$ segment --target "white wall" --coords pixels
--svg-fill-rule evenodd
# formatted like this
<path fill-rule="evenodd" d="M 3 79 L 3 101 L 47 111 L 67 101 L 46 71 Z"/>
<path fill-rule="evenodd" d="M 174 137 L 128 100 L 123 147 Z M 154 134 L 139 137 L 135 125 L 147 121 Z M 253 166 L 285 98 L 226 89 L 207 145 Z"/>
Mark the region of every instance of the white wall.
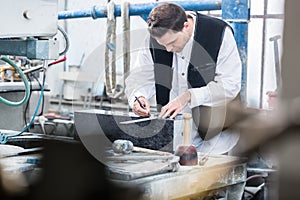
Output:
<path fill-rule="evenodd" d="M 247 80 L 247 97 L 248 105 L 252 107 L 259 107 L 260 96 L 261 78 L 262 58 L 263 24 L 263 18 L 252 18 L 249 23 L 248 48 L 248 67 L 247 74 L 248 72 Z M 266 23 L 265 41 L 265 45 L 264 66 L 263 89 L 263 103 L 263 108 L 268 108 L 266 91 L 274 91 L 276 88 L 275 72 L 274 53 L 274 43 L 268 39 L 276 35 L 280 35 L 282 39 L 278 40 L 279 44 L 279 52 L 281 57 L 282 51 L 282 43 L 283 21 L 282 19 L 268 19 Z M 284 14 L 284 0 L 269 0 L 268 5 L 268 14 Z M 264 6 L 263 8 L 264 1 L 260 0 L 251 0 L 251 15 L 263 15 L 264 11 Z"/>
<path fill-rule="evenodd" d="M 95 74 L 99 74 L 99 79 L 95 89 L 100 90 L 102 89 L 105 74 L 104 73 L 104 57 L 106 33 L 107 26 L 106 25 L 106 18 L 100 18 L 95 20 L 90 17 L 88 18 L 80 18 L 76 19 L 60 20 L 59 23 L 62 27 L 66 27 L 70 42 L 70 48 L 67 54 L 66 68 L 71 65 L 80 65 L 80 71 L 84 73 Z M 48 69 L 47 82 L 51 91 L 51 96 L 57 96 L 61 89 L 62 82 L 59 78 L 59 74 L 63 71 L 64 66 L 61 64 Z M 131 34 L 131 40 L 135 42 L 131 44 L 131 48 L 135 48 L 136 43 L 140 43 L 145 36 L 146 23 L 142 18 L 135 16 L 130 17 L 131 23 L 131 30 L 141 30 L 137 36 L 136 32 Z M 84 1 L 68 0 L 67 5 L 67 10 L 76 10 L 91 9 L 93 5 L 105 6 L 107 1 L 86 0 Z M 122 50 L 122 26 L 120 16 L 117 20 L 116 32 L 117 36 L 117 72 L 119 75 L 123 75 L 123 70 L 121 54 Z M 60 49 L 64 49 L 64 41 L 59 33 L 57 37 L 62 44 Z M 60 2 L 59 10 L 64 11 L 64 2 Z M 120 4 L 120 1 L 115 1 L 116 4 Z M 82 63 L 80 63 L 82 58 L 83 58 Z M 134 61 L 134 54 L 132 59 Z M 97 91 L 95 91 L 96 95 Z"/>
<path fill-rule="evenodd" d="M 81 64 L 80 70 L 86 73 L 99 74 L 99 85 L 103 84 L 104 76 L 104 45 L 106 34 L 106 18 L 97 19 L 87 18 L 76 19 L 60 20 L 61 27 L 64 26 L 64 22 L 67 22 L 67 29 L 70 40 L 70 48 L 67 54 L 67 59 L 66 66 L 73 65 L 79 65 L 83 56 L 83 61 Z M 252 18 L 249 23 L 248 51 L 247 90 L 247 98 L 248 106 L 255 107 L 259 107 L 261 71 L 262 35 L 262 18 Z M 275 75 L 274 52 L 273 43 L 268 40 L 275 35 L 282 35 L 283 23 L 283 19 L 272 19 L 267 20 L 266 29 L 264 67 L 263 104 L 264 108 L 268 108 L 266 91 L 274 91 L 276 87 L 275 82 Z M 58 75 L 63 69 L 63 64 L 49 68 L 48 73 L 47 81 L 51 90 L 52 96 L 58 95 L 61 87 L 61 82 Z M 131 45 L 134 50 L 136 44 L 140 44 L 145 35 L 144 30 L 147 24 L 138 16 L 131 16 L 131 30 L 138 30 L 142 28 L 142 32 L 138 31 L 140 34 L 131 35 Z M 83 1 L 73 0 L 67 0 L 67 10 L 72 10 L 91 9 L 93 5 L 106 5 L 106 1 L 100 0 L 87 0 Z M 268 2 L 268 14 L 283 14 L 284 10 L 284 0 L 273 0 Z M 263 15 L 263 0 L 251 0 L 251 15 Z M 120 35 L 122 32 L 120 18 L 117 18 L 117 33 L 118 37 L 117 48 L 117 55 L 120 55 L 122 44 Z M 118 73 L 122 75 L 122 58 L 117 59 Z M 279 41 L 279 53 L 282 54 L 282 38 Z M 60 2 L 59 11 L 64 10 L 64 2 Z M 131 63 L 134 62 L 135 53 L 131 58 Z M 156 2 L 154 1 L 145 1 L 138 2 Z M 122 1 L 114 1 L 118 4 Z M 137 3 L 137 0 L 132 2 Z"/>

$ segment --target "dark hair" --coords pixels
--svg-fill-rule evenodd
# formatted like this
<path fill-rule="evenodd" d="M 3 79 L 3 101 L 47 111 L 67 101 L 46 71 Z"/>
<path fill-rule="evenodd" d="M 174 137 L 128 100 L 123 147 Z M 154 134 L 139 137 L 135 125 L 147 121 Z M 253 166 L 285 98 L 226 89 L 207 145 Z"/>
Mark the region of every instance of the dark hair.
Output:
<path fill-rule="evenodd" d="M 164 3 L 152 9 L 150 13 L 147 21 L 148 27 L 149 33 L 150 31 L 151 36 L 160 38 L 162 36 L 169 30 L 171 30 L 175 32 L 181 31 L 183 29 L 184 23 L 185 22 L 187 21 L 187 17 L 184 9 L 178 5 L 173 3 Z"/>

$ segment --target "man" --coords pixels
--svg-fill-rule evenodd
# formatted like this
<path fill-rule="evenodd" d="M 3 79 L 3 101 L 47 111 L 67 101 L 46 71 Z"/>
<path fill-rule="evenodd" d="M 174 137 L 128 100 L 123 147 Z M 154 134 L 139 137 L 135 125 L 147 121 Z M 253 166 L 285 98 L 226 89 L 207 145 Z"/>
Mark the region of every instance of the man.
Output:
<path fill-rule="evenodd" d="M 223 109 L 223 114 L 213 114 L 216 109 L 239 96 L 241 81 L 241 62 L 231 27 L 222 20 L 203 15 L 196 12 L 187 12 L 179 6 L 173 3 L 164 3 L 156 7 L 151 11 L 147 22 L 149 32 L 151 36 L 146 42 L 147 48 L 140 50 L 137 60 L 135 64 L 137 68 L 130 73 L 126 80 L 126 93 L 128 100 L 133 112 L 138 115 L 144 117 L 148 117 L 150 110 L 150 105 L 149 101 L 155 94 L 158 111 L 160 111 L 160 117 L 174 119 L 179 113 L 192 113 L 194 121 L 192 135 L 192 144 L 195 145 L 198 151 L 210 153 L 224 154 L 234 147 L 238 140 L 239 134 L 230 132 L 223 126 L 219 126 L 219 124 L 224 125 L 224 114 L 227 111 Z M 206 125 L 201 124 L 205 121 Z M 212 125 L 216 122 L 216 126 Z M 223 119 L 216 119 L 215 117 Z"/>

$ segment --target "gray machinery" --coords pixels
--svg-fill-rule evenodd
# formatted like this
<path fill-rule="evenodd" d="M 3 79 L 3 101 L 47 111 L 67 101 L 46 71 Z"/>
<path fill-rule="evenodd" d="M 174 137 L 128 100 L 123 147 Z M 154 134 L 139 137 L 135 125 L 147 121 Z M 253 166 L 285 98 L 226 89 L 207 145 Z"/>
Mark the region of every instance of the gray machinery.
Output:
<path fill-rule="evenodd" d="M 16 55 L 29 60 L 40 61 L 44 61 L 43 67 L 42 64 L 38 69 L 46 68 L 48 65 L 46 60 L 54 60 L 59 58 L 59 48 L 58 41 L 53 38 L 57 34 L 58 28 L 58 0 L 24 0 L 20 1 L 16 0 L 0 0 L 1 9 L 0 16 L 0 51 L 1 61 L 0 66 L 9 65 L 15 68 L 22 78 L 24 83 L 15 81 L 0 80 L 0 110 L 1 114 L 0 129 L 21 130 L 24 124 L 23 117 L 24 106 L 20 106 L 27 102 L 30 91 L 28 81 L 23 71 L 18 66 L 19 64 L 12 60 Z M 32 84 L 32 89 L 41 90 L 40 86 L 34 82 Z M 24 96 L 23 102 L 15 104 L 15 102 L 21 99 Z"/>
<path fill-rule="evenodd" d="M 29 59 L 58 59 L 58 43 L 51 38 L 57 33 L 57 25 L 58 21 L 57 16 L 58 9 L 57 7 L 58 3 L 57 0 L 24 0 L 20 1 L 16 0 L 0 0 L 1 7 L 6 9 L 1 9 L 0 18 L 1 27 L 0 28 L 0 55 L 26 56 Z"/>

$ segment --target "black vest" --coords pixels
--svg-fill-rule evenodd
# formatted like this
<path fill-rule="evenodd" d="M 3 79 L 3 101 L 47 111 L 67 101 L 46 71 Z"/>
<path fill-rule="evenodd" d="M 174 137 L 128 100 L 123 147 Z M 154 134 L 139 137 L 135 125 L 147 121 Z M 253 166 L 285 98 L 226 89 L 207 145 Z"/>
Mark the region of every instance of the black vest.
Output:
<path fill-rule="evenodd" d="M 205 86 L 211 81 L 213 81 L 215 77 L 215 72 L 218 55 L 223 38 L 225 28 L 230 26 L 222 20 L 197 13 L 195 25 L 194 39 L 188 71 L 187 78 L 189 88 L 197 88 Z M 159 45 L 155 39 L 151 37 L 150 42 L 150 51 L 154 62 L 154 66 L 156 94 L 157 108 L 159 112 L 162 106 L 166 105 L 169 101 L 169 94 L 172 87 L 172 79 L 173 75 L 172 68 L 173 52 L 167 52 L 163 46 Z M 204 139 L 207 133 L 207 128 L 209 124 L 211 116 L 211 111 L 210 107 L 200 106 L 192 109 L 193 119 L 197 127 L 201 138 Z M 220 130 L 216 130 L 216 132 L 220 132 Z"/>

